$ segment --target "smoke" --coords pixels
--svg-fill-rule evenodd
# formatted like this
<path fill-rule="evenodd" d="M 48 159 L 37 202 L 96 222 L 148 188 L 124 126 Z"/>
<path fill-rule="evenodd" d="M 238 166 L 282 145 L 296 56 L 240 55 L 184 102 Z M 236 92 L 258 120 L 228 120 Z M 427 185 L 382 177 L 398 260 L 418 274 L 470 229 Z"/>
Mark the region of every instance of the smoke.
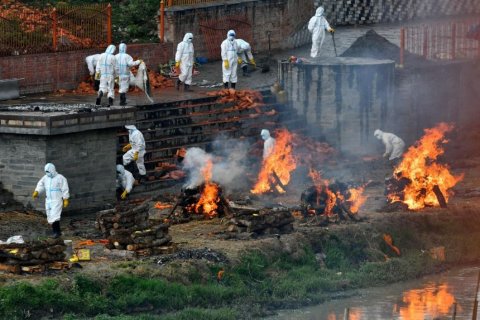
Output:
<path fill-rule="evenodd" d="M 246 163 L 248 150 L 248 144 L 242 141 L 222 139 L 221 137 L 212 143 L 212 153 L 208 153 L 202 149 L 195 147 L 187 149 L 186 155 L 184 161 L 183 169 L 188 172 L 188 179 L 184 187 L 190 189 L 198 186 L 205 182 L 202 170 L 210 160 L 212 163 L 212 180 L 220 184 L 223 188 L 232 189 L 240 186 L 244 184 L 244 180 L 247 167 Z"/>

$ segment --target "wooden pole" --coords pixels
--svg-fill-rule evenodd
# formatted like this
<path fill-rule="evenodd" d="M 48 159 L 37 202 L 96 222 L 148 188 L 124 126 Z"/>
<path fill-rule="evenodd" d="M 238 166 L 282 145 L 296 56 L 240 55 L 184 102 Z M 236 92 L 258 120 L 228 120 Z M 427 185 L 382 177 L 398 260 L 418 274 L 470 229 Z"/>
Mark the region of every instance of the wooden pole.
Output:
<path fill-rule="evenodd" d="M 399 64 L 400 62 L 400 67 L 403 67 L 404 65 L 404 60 L 405 42 L 405 28 L 401 28 L 400 37 L 400 58 Z"/>
<path fill-rule="evenodd" d="M 52 15 L 52 46 L 54 51 L 57 51 L 57 39 L 58 37 L 57 32 L 58 34 L 57 25 L 57 19 L 56 8 L 54 8 L 51 15 Z"/>
<path fill-rule="evenodd" d="M 427 26 L 424 26 L 423 43 L 423 57 L 426 58 L 428 57 L 428 30 Z"/>
<path fill-rule="evenodd" d="M 173 0 L 168 0 L 168 5 L 170 8 L 173 4 Z"/>
<path fill-rule="evenodd" d="M 160 42 L 164 43 L 164 29 L 165 11 L 165 5 L 164 0 L 161 0 L 160 5 Z"/>
<path fill-rule="evenodd" d="M 452 320 L 456 320 L 457 307 L 457 303 L 455 302 L 453 305 L 453 311 Z"/>
<path fill-rule="evenodd" d="M 107 43 L 108 45 L 112 43 L 112 8 L 110 2 L 107 6 Z"/>
<path fill-rule="evenodd" d="M 456 25 L 454 22 L 452 25 L 451 37 L 452 41 L 451 47 L 452 45 L 451 51 L 451 55 L 453 60 L 456 59 Z"/>
<path fill-rule="evenodd" d="M 472 320 L 477 320 L 477 316 L 478 302 L 478 293 L 480 281 L 480 271 L 479 271 L 475 293 L 475 298 L 474 303 L 472 316 Z"/>
<path fill-rule="evenodd" d="M 344 313 L 344 318 L 342 319 L 346 320 L 349 320 L 349 308 L 347 308 L 349 307 L 345 308 Z"/>

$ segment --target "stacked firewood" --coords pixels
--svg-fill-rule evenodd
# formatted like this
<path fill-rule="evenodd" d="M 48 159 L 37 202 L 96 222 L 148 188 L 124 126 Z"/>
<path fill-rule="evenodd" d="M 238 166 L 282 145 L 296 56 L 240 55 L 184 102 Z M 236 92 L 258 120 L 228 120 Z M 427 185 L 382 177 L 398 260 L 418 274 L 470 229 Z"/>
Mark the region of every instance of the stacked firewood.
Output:
<path fill-rule="evenodd" d="M 149 210 L 150 202 L 146 201 L 145 203 L 127 211 L 118 213 L 116 209 L 102 211 L 97 214 L 96 224 L 103 234 L 110 242 L 105 246 L 109 249 L 114 249 L 134 251 L 138 255 L 149 256 L 147 255 L 167 253 L 171 251 L 170 243 L 172 239 L 168 233 L 169 229 L 169 224 L 165 224 L 158 221 L 149 220 Z"/>
<path fill-rule="evenodd" d="M 280 209 L 264 209 L 260 210 L 254 209 L 237 209 L 233 218 L 230 219 L 228 223 L 227 232 L 232 233 L 249 233 L 253 236 L 262 235 L 283 234 L 293 232 L 293 227 L 294 217 L 290 211 L 281 207 Z"/>
<path fill-rule="evenodd" d="M 0 270 L 16 273 L 20 273 L 22 271 L 29 271 L 32 267 L 28 266 L 36 266 L 45 270 L 45 265 L 58 261 L 64 261 L 66 247 L 62 239 L 56 239 L 51 238 L 44 240 L 38 240 L 22 243 L 0 244 Z"/>
<path fill-rule="evenodd" d="M 243 90 L 227 89 L 223 89 L 223 90 L 208 92 L 207 95 L 212 96 L 219 96 L 217 102 L 224 104 L 228 103 L 232 103 L 234 105 L 229 109 L 225 109 L 226 111 L 230 111 L 248 109 L 254 109 L 259 114 L 263 113 L 260 107 L 265 105 L 263 102 L 263 98 L 262 94 L 258 91 L 252 90 Z"/>

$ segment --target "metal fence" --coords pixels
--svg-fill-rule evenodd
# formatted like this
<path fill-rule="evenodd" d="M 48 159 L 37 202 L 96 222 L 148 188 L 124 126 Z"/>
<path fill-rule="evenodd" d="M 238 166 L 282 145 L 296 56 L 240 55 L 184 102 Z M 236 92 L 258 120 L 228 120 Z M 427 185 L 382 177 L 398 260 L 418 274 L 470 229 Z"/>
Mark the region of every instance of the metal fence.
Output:
<path fill-rule="evenodd" d="M 216 60 L 221 57 L 221 50 L 220 46 L 223 40 L 226 39 L 228 30 L 234 29 L 237 37 L 243 39 L 253 45 L 253 30 L 251 24 L 245 16 L 226 16 L 219 19 L 203 20 L 199 24 L 204 40 L 205 45 L 207 49 L 209 59 Z"/>
<path fill-rule="evenodd" d="M 193 5 L 205 3 L 218 2 L 220 2 L 218 0 L 163 0 L 161 1 L 166 1 L 166 5 L 169 6 L 174 6 Z"/>
<path fill-rule="evenodd" d="M 0 56 L 18 55 L 50 52 L 75 50 L 89 48 L 104 47 L 112 41 L 111 28 L 111 6 L 106 4 L 100 4 L 76 6 L 69 6 L 63 5 L 56 8 L 40 9 L 25 6 L 18 4 L 3 5 L 0 14 Z"/>
<path fill-rule="evenodd" d="M 466 59 L 480 58 L 480 17 L 476 17 L 452 21 L 447 23 L 434 23 L 408 27 L 401 29 L 400 42 L 401 46 L 400 59 L 400 63 L 403 64 L 405 50 L 431 60 L 443 60 Z"/>

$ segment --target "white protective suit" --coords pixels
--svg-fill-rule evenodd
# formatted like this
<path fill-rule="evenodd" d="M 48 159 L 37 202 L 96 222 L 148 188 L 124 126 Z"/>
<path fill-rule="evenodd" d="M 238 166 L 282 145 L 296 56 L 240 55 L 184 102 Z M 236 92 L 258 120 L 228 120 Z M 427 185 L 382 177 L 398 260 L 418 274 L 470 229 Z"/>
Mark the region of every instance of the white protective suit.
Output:
<path fill-rule="evenodd" d="M 266 159 L 272 152 L 274 148 L 275 144 L 275 139 L 272 137 L 271 136 L 269 130 L 265 129 L 262 129 L 261 134 L 262 139 L 264 140 L 263 159 Z"/>
<path fill-rule="evenodd" d="M 113 45 L 109 45 L 106 50 L 105 53 L 101 54 L 99 59 L 97 63 L 96 72 L 100 72 L 100 85 L 99 90 L 106 94 L 108 91 L 108 97 L 114 99 L 114 83 L 116 64 L 116 60 L 114 54 L 116 47 Z"/>
<path fill-rule="evenodd" d="M 186 33 L 184 37 L 182 42 L 177 45 L 177 49 L 175 57 L 175 61 L 180 61 L 180 71 L 179 80 L 187 85 L 191 85 L 192 81 L 193 68 L 194 62 L 194 47 L 192 42 L 193 38 L 193 33 Z"/>
<path fill-rule="evenodd" d="M 318 7 L 316 10 L 316 14 L 310 20 L 308 24 L 308 29 L 312 34 L 312 45 L 310 57 L 314 58 L 318 56 L 319 52 L 325 38 L 325 30 L 330 31 L 331 27 L 326 19 L 323 15 L 324 11 L 324 7 Z"/>
<path fill-rule="evenodd" d="M 96 69 L 97 63 L 101 55 L 102 54 L 96 54 L 88 56 L 85 59 L 89 72 L 90 75 L 93 76 L 95 75 L 95 71 Z"/>
<path fill-rule="evenodd" d="M 120 164 L 116 166 L 117 176 L 117 187 L 127 191 L 127 193 L 130 193 L 133 187 L 134 182 L 134 178 L 132 173 L 127 170 Z"/>
<path fill-rule="evenodd" d="M 47 220 L 49 224 L 53 224 L 55 222 L 60 220 L 63 206 L 63 199 L 69 199 L 69 189 L 67 179 L 62 175 L 57 173 L 54 165 L 50 163 L 45 165 L 45 169 L 46 175 L 41 178 L 37 184 L 35 191 L 39 193 L 45 192 L 46 196 L 46 204 L 45 202 L 46 210 Z"/>
<path fill-rule="evenodd" d="M 139 60 L 134 60 L 130 55 L 126 53 L 127 45 L 122 42 L 119 46 L 119 54 L 115 55 L 116 65 L 116 73 L 119 77 L 119 93 L 124 93 L 128 92 L 130 81 L 131 76 L 130 68 L 138 65 L 142 62 Z"/>
<path fill-rule="evenodd" d="M 132 160 L 133 162 L 135 152 L 138 152 L 138 158 L 136 162 L 140 175 L 146 175 L 146 169 L 144 164 L 145 146 L 145 141 L 142 133 L 133 125 L 126 125 L 125 128 L 128 129 L 129 135 L 129 142 L 132 148 L 126 152 L 123 156 L 123 164 L 124 166 L 128 165 Z"/>
<path fill-rule="evenodd" d="M 227 34 L 227 39 L 224 40 L 221 45 L 221 55 L 222 61 L 228 60 L 229 66 L 230 67 L 226 68 L 224 63 L 222 63 L 223 83 L 237 83 L 237 71 L 238 61 L 237 63 L 238 57 L 237 53 L 238 51 L 238 46 L 235 40 L 235 34 L 234 30 L 229 30 Z"/>
<path fill-rule="evenodd" d="M 374 136 L 378 139 L 382 141 L 386 148 L 385 152 L 383 156 L 385 157 L 389 156 L 389 160 L 393 160 L 402 156 L 405 146 L 404 141 L 393 133 L 388 133 L 377 129 L 374 133 Z"/>
<path fill-rule="evenodd" d="M 240 68 L 242 68 L 248 64 L 248 62 L 253 60 L 253 56 L 251 51 L 251 47 L 249 43 L 242 39 L 236 39 L 237 45 L 238 47 L 237 52 L 238 58 L 242 59 L 242 64 L 241 62 Z"/>

